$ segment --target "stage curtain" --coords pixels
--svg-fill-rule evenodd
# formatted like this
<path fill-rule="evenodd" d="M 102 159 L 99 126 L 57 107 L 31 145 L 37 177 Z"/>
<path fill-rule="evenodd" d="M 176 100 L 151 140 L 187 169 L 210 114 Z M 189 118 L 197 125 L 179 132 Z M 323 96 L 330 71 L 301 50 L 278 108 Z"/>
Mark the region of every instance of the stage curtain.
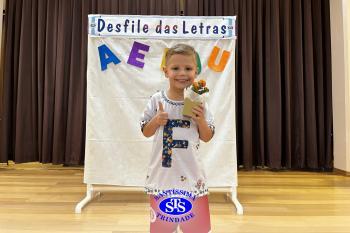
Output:
<path fill-rule="evenodd" d="M 238 165 L 246 169 L 258 167 L 327 170 L 333 168 L 331 71 L 329 0 L 200 0 L 194 1 L 186 0 L 184 14 L 193 16 L 238 15 L 238 39 L 236 55 L 236 78 L 237 147 Z M 11 160 L 18 162 L 39 161 L 45 163 L 76 165 L 82 164 L 84 159 L 86 103 L 87 19 L 87 14 L 180 15 L 180 1 L 164 0 L 7 0 L 5 20 L 5 54 L 2 101 L 2 112 L 0 128 L 0 162 Z"/>

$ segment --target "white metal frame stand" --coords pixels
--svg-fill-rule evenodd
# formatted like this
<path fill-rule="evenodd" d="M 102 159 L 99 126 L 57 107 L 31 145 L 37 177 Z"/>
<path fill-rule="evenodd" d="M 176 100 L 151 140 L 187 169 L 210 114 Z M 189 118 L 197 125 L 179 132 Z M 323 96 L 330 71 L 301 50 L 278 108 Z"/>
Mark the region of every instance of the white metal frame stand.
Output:
<path fill-rule="evenodd" d="M 76 214 L 80 214 L 85 206 L 94 199 L 100 196 L 101 195 L 101 191 L 95 190 L 93 184 L 87 184 L 87 187 L 86 194 L 85 198 L 78 203 L 75 208 L 75 212 Z M 239 215 L 243 215 L 243 207 L 240 203 L 237 197 L 237 188 L 238 187 L 235 186 L 231 187 L 230 192 L 228 192 L 227 188 L 214 188 L 210 189 L 210 192 L 215 192 L 226 193 L 226 197 L 230 197 L 231 201 L 232 201 L 236 208 L 236 213 Z M 119 190 L 128 191 L 138 191 L 142 190 L 141 188 L 133 187 L 126 187 L 110 186 L 106 188 L 106 186 L 102 186 L 104 187 L 103 189 L 107 191 L 121 191 Z"/>
<path fill-rule="evenodd" d="M 236 208 L 236 213 L 239 215 L 243 215 L 244 211 L 243 212 L 243 207 L 239 201 L 237 197 L 237 188 L 236 186 L 231 188 L 231 200 L 234 204 Z M 229 196 L 229 193 L 226 194 Z"/>
<path fill-rule="evenodd" d="M 100 196 L 100 192 L 96 192 L 94 189 L 92 184 L 87 184 L 87 186 L 86 197 L 77 204 L 75 208 L 75 212 L 76 214 L 80 214 L 85 205 L 86 205 L 90 202 L 95 198 L 99 196 Z"/>

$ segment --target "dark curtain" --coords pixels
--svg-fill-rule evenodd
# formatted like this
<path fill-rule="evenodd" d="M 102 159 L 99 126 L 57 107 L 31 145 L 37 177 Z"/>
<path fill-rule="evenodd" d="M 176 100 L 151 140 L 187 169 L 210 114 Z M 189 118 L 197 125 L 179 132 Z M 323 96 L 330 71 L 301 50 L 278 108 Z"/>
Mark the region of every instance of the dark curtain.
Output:
<path fill-rule="evenodd" d="M 87 42 L 87 14 L 157 14 L 176 15 L 179 10 L 179 6 L 177 2 L 170 0 L 77 0 L 6 0 L 6 5 L 5 28 L 6 27 L 4 76 L 3 111 L 1 119 L 0 150 L 0 162 L 6 162 L 12 160 L 19 162 L 39 161 L 45 163 L 66 164 L 75 165 L 82 164 L 84 160 L 85 134 Z"/>
<path fill-rule="evenodd" d="M 237 65 L 236 70 L 237 130 L 238 164 L 245 168 L 250 169 L 257 166 L 262 167 L 267 166 L 274 169 L 289 168 L 304 168 L 322 170 L 330 170 L 333 166 L 332 115 L 330 25 L 329 0 L 257 0 L 213 1 L 206 0 L 194 2 L 187 0 L 187 15 L 238 15 Z"/>
<path fill-rule="evenodd" d="M 249 170 L 257 166 L 267 166 L 274 169 L 289 168 L 327 169 L 333 167 L 330 37 L 329 0 L 203 0 L 193 1 L 187 0 L 185 4 L 185 15 L 238 15 L 238 37 L 236 59 L 236 80 L 238 164 Z M 39 161 L 74 165 L 83 163 L 85 140 L 87 33 L 87 14 L 96 14 L 180 15 L 180 1 L 164 0 L 7 0 L 5 51 L 3 113 L 1 122 L 0 155 L 0 162 L 11 160 L 18 162 Z"/>

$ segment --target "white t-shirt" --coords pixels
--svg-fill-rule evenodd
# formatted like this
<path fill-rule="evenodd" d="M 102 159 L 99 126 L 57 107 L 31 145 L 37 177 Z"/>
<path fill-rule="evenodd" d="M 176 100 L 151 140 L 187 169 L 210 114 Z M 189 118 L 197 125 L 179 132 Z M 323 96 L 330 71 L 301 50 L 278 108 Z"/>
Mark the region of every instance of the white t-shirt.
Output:
<path fill-rule="evenodd" d="M 209 194 L 206 184 L 206 178 L 198 150 L 200 143 L 197 124 L 190 118 L 182 115 L 184 101 L 173 101 L 168 98 L 165 91 L 160 91 L 153 95 L 147 105 L 141 117 L 141 130 L 156 114 L 159 107 L 159 102 L 163 104 L 164 111 L 168 113 L 169 120 L 165 126 L 159 127 L 155 133 L 153 140 L 153 144 L 149 166 L 145 184 L 145 191 L 149 194 L 156 195 L 161 192 L 168 190 L 175 189 L 190 192 L 197 197 Z M 205 117 L 209 127 L 212 129 L 213 133 L 215 128 L 212 114 L 209 112 L 207 104 L 205 104 Z"/>

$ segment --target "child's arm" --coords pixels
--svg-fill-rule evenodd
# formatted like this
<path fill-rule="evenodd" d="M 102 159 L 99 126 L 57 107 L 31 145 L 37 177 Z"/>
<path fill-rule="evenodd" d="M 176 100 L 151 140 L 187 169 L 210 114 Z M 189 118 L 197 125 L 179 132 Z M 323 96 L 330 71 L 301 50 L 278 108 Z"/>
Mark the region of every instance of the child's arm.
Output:
<path fill-rule="evenodd" d="M 168 118 L 168 113 L 164 111 L 162 104 L 159 101 L 159 108 L 156 115 L 145 125 L 142 132 L 144 136 L 149 137 L 153 136 L 158 128 L 159 126 L 166 125 Z"/>
<path fill-rule="evenodd" d="M 192 111 L 194 115 L 192 118 L 197 124 L 199 132 L 199 137 L 202 141 L 206 142 L 210 141 L 213 136 L 213 132 L 211 128 L 209 127 L 207 122 L 205 118 L 204 111 L 204 107 L 202 106 L 195 106 L 197 107 L 193 107 Z"/>

